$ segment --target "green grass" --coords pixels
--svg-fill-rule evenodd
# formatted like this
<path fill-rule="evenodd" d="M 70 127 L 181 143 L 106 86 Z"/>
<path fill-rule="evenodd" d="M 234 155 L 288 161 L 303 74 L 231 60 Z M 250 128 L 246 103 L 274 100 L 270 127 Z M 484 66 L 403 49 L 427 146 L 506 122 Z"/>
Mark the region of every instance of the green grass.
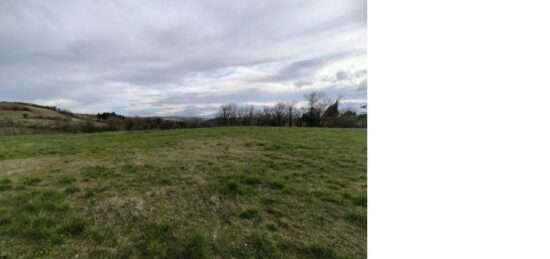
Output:
<path fill-rule="evenodd" d="M 106 258 L 366 258 L 367 212 L 366 129 L 228 127 L 179 130 L 99 133 L 90 134 L 3 136 L 0 140 L 0 256 L 11 258 L 55 257 Z"/>

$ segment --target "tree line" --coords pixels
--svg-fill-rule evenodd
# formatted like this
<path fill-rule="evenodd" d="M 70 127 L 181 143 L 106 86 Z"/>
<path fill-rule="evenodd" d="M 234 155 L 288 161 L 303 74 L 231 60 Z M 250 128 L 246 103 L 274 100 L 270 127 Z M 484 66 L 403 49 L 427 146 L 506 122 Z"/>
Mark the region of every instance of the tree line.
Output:
<path fill-rule="evenodd" d="M 240 105 L 236 103 L 230 103 L 221 105 L 213 119 L 202 119 L 198 118 L 177 120 L 158 117 L 128 117 L 112 112 L 97 113 L 97 115 L 73 114 L 68 110 L 58 108 L 54 106 L 44 106 L 29 104 L 23 104 L 48 109 L 73 117 L 77 117 L 86 121 L 77 124 L 70 118 L 66 118 L 54 116 L 30 116 L 26 113 L 22 112 L 22 120 L 7 118 L 0 118 L 0 135 L 48 133 L 63 132 L 78 133 L 82 132 L 86 133 L 108 131 L 123 131 L 165 129 L 191 128 L 225 126 L 261 126 L 284 127 L 339 127 L 343 128 L 362 127 L 367 128 L 367 112 L 361 113 L 348 109 L 339 110 L 340 98 L 333 100 L 325 92 L 316 91 L 305 95 L 306 105 L 298 106 L 298 101 L 279 102 L 271 106 Z M 25 107 L 20 108 L 9 106 L 2 109 L 18 111 L 31 111 Z M 46 120 L 50 123 L 29 124 L 25 121 L 30 120 Z"/>
<path fill-rule="evenodd" d="M 107 126 L 95 130 L 114 131 L 128 131 L 137 130 L 166 129 L 189 128 L 208 127 L 213 126 L 212 124 L 200 119 L 196 118 L 184 120 L 169 120 L 158 117 L 127 117 L 111 112 L 109 113 L 98 113 L 96 117 L 96 122 L 103 122 Z"/>
<path fill-rule="evenodd" d="M 339 108 L 340 98 L 334 100 L 324 92 L 317 91 L 304 95 L 306 101 L 306 105 L 302 107 L 298 107 L 298 102 L 294 100 L 287 102 L 278 102 L 271 106 L 256 107 L 252 105 L 240 105 L 236 103 L 229 103 L 220 106 L 216 116 L 216 125 L 221 126 L 263 126 L 286 127 L 367 127 L 367 113 L 359 114 L 349 109 L 342 111 Z M 366 106 L 361 107 L 366 109 Z"/>

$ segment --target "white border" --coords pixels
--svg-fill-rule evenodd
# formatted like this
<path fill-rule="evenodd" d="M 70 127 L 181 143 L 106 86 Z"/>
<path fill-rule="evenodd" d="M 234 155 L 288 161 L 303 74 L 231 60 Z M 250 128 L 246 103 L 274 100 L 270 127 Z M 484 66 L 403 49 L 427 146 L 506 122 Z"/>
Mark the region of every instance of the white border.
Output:
<path fill-rule="evenodd" d="M 474 0 L 458 1 L 424 0 L 370 0 L 368 4 L 368 69 L 369 125 L 368 160 L 369 198 L 368 255 L 370 259 L 429 258 L 550 258 L 550 1 L 508 1 Z"/>

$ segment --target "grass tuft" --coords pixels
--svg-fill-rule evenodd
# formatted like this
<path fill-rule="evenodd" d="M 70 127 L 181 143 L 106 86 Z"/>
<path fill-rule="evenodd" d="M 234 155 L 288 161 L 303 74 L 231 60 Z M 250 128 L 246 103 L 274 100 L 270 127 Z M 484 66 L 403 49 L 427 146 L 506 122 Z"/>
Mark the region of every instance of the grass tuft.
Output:
<path fill-rule="evenodd" d="M 85 231 L 85 236 L 91 239 L 100 244 L 112 245 L 116 245 L 116 240 L 114 231 L 110 228 L 99 226 L 94 226 L 96 227 L 88 228 Z"/>
<path fill-rule="evenodd" d="M 22 186 L 35 186 L 43 180 L 37 177 L 25 177 L 18 183 Z"/>
<path fill-rule="evenodd" d="M 9 190 L 12 188 L 12 183 L 11 179 L 6 179 L 8 178 L 0 180 L 0 191 L 4 191 Z"/>
<path fill-rule="evenodd" d="M 259 176 L 255 175 L 253 176 L 249 176 L 244 179 L 244 183 L 248 185 L 252 185 L 252 186 L 261 184 L 261 178 Z"/>
<path fill-rule="evenodd" d="M 269 181 L 268 182 L 268 186 L 273 189 L 277 189 L 280 190 L 284 188 L 285 186 L 285 182 L 282 180 L 277 179 Z"/>
<path fill-rule="evenodd" d="M 268 223 L 267 225 L 266 223 L 266 228 L 271 231 L 277 231 L 278 228 L 276 223 Z"/>
<path fill-rule="evenodd" d="M 61 177 L 58 181 L 59 184 L 64 185 L 68 185 L 72 184 L 76 182 L 76 178 L 73 176 L 67 176 L 69 175 Z"/>
<path fill-rule="evenodd" d="M 276 258 L 280 257 L 280 253 L 277 249 L 275 245 L 271 240 L 265 233 L 256 231 L 251 235 L 251 242 L 252 244 L 254 257 L 259 258 Z"/>
<path fill-rule="evenodd" d="M 82 234 L 86 228 L 86 222 L 84 219 L 80 218 L 75 218 L 70 221 L 64 224 L 59 228 L 59 232 L 62 233 L 73 236 Z"/>
<path fill-rule="evenodd" d="M 83 169 L 84 175 L 90 178 L 94 178 L 94 179 L 102 177 L 106 177 L 110 176 L 115 173 L 114 172 L 112 169 L 106 167 L 100 166 L 94 166 L 90 167 L 84 167 Z"/>
<path fill-rule="evenodd" d="M 231 180 L 224 185 L 223 192 L 227 194 L 242 194 L 243 192 L 241 185 L 238 182 Z"/>
<path fill-rule="evenodd" d="M 261 215 L 259 211 L 255 209 L 248 209 L 241 213 L 239 217 L 243 219 L 247 219 L 257 221 L 261 221 L 262 219 Z"/>
<path fill-rule="evenodd" d="M 202 231 L 194 230 L 191 235 L 183 253 L 183 258 L 197 259 L 204 258 L 210 258 L 210 254 L 209 245 L 205 235 Z"/>
<path fill-rule="evenodd" d="M 152 223 L 146 225 L 142 230 L 140 234 L 135 241 L 136 243 L 136 247 L 141 255 L 145 257 L 170 258 L 178 257 L 181 253 L 181 247 L 173 233 L 173 225 L 168 223 Z"/>
<path fill-rule="evenodd" d="M 313 242 L 305 245 L 303 249 L 304 253 L 305 253 L 315 258 L 319 258 L 334 259 L 342 258 L 343 256 L 339 255 L 333 248 L 318 242 Z"/>
<path fill-rule="evenodd" d="M 67 194 L 70 194 L 75 193 L 80 191 L 80 189 L 78 187 L 74 186 L 70 186 L 66 188 L 65 188 L 64 192 Z"/>
<path fill-rule="evenodd" d="M 347 192 L 343 194 L 344 197 L 350 200 L 356 205 L 367 207 L 367 202 L 368 200 L 367 193 L 353 194 Z"/>
<path fill-rule="evenodd" d="M 359 207 L 355 207 L 347 212 L 346 217 L 349 221 L 355 224 L 357 224 L 366 228 L 367 226 L 367 210 L 364 208 Z"/>

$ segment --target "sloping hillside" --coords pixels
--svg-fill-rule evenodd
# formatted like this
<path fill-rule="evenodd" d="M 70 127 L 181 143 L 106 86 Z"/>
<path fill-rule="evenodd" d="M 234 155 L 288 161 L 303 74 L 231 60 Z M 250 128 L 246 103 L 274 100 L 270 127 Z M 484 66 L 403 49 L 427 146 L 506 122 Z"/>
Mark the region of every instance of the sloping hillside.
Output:
<path fill-rule="evenodd" d="M 16 102 L 0 102 L 0 135 L 22 134 L 43 133 L 58 132 L 63 129 L 84 129 L 88 126 L 99 127 L 105 126 L 104 123 L 95 121 L 91 116 L 85 116 L 73 114 L 68 111 L 58 109 L 54 107 L 43 106 L 32 104 Z"/>

